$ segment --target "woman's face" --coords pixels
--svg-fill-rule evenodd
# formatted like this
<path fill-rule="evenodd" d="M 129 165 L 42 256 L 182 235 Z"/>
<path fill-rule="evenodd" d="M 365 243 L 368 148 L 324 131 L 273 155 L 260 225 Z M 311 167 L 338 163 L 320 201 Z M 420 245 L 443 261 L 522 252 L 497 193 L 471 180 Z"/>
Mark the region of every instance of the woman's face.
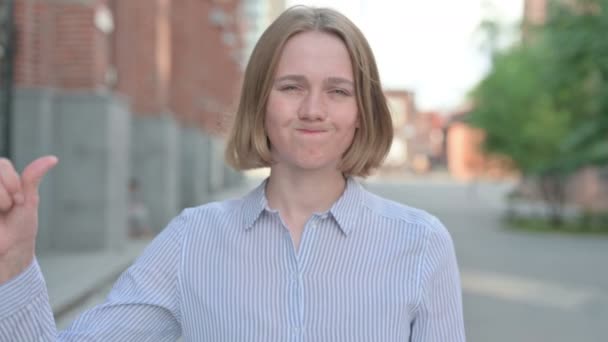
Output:
<path fill-rule="evenodd" d="M 274 76 L 274 80 L 266 108 L 265 128 L 271 144 L 271 151 L 274 162 L 285 167 L 306 170 L 336 169 L 344 153 L 350 146 L 359 123 L 352 64 L 347 50 L 343 42 L 337 36 L 317 31 L 309 31 L 294 35 L 285 44 Z"/>

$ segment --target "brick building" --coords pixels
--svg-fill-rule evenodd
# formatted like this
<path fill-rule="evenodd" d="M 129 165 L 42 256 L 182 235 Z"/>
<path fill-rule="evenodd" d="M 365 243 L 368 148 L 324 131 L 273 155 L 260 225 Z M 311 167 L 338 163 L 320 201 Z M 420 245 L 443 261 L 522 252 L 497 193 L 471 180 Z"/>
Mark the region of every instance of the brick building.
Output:
<path fill-rule="evenodd" d="M 412 167 L 415 172 L 427 172 L 434 168 L 440 167 L 444 167 L 446 162 L 445 157 L 445 141 L 444 124 L 445 118 L 442 114 L 432 111 L 418 111 L 413 121 L 414 133 L 409 140 L 410 153 L 412 156 Z"/>
<path fill-rule="evenodd" d="M 395 169 L 403 171 L 408 165 L 411 155 L 408 141 L 413 136 L 414 132 L 413 120 L 416 114 L 416 108 L 413 93 L 406 90 L 388 89 L 384 91 L 391 114 L 394 131 L 394 138 L 390 149 L 382 168 L 387 171 L 391 169 Z"/>
<path fill-rule="evenodd" d="M 546 19 L 548 0 L 524 0 L 524 10 L 523 17 L 526 24 L 538 25 L 543 23 Z"/>
<path fill-rule="evenodd" d="M 482 146 L 484 138 L 484 132 L 477 128 L 470 126 L 466 121 L 466 117 L 470 110 L 469 106 L 464 106 L 459 110 L 449 115 L 445 123 L 445 147 L 448 170 L 453 177 L 458 180 L 469 181 L 481 178 L 499 179 L 504 178 L 509 178 L 518 175 L 512 164 L 508 158 L 494 155 L 489 155 L 483 152 Z"/>
<path fill-rule="evenodd" d="M 150 212 L 150 221 L 157 231 L 183 207 L 203 203 L 210 193 L 237 180 L 238 176 L 223 164 L 221 135 L 228 129 L 228 118 L 234 110 L 242 74 L 242 36 L 243 12 L 240 0 L 195 1 L 191 0 L 53 0 L 15 0 L 14 16 L 17 33 L 17 51 L 15 62 L 12 157 L 19 169 L 39 155 L 51 153 L 59 157 L 60 163 L 47 179 L 41 190 L 41 220 L 38 251 L 119 248 L 126 236 L 127 185 L 130 179 L 137 179 Z"/>
<path fill-rule="evenodd" d="M 414 93 L 407 90 L 388 89 L 384 91 L 391 114 L 394 130 L 394 136 L 393 143 L 381 171 L 394 171 L 403 172 L 408 170 L 421 173 L 430 171 L 432 167 L 445 163 L 444 138 L 443 128 L 444 120 L 441 114 L 434 112 L 419 112 L 416 107 Z"/>

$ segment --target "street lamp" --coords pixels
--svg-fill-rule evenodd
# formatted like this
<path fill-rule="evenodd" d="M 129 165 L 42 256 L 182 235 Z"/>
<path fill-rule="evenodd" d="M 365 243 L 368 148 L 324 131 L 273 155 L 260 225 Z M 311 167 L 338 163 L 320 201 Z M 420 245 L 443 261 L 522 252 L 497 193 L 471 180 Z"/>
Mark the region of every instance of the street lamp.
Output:
<path fill-rule="evenodd" d="M 0 129 L 1 136 L 0 143 L 0 156 L 11 158 L 11 140 L 12 112 L 13 86 L 14 57 L 15 47 L 15 34 L 13 18 L 14 4 L 14 0 L 2 0 L 0 3 L 0 90 L 1 97 L 0 106 L 0 118 L 1 122 Z"/>

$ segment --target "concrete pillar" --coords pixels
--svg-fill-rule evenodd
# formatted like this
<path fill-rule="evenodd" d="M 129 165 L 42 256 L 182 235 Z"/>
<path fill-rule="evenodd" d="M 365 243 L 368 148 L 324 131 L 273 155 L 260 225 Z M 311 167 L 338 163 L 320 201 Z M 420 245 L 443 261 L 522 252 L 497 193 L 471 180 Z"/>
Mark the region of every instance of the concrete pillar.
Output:
<path fill-rule="evenodd" d="M 210 143 L 211 147 L 210 152 L 209 162 L 210 166 L 210 192 L 217 192 L 223 190 L 225 187 L 225 179 L 226 177 L 225 172 L 224 151 L 224 144 L 222 140 L 218 138 L 212 137 Z"/>
<path fill-rule="evenodd" d="M 41 156 L 54 153 L 52 134 L 53 109 L 54 95 L 53 91 L 44 89 L 28 89 L 16 88 L 14 95 L 14 99 L 12 136 L 13 162 L 20 173 L 25 166 L 35 159 Z M 41 185 L 40 190 L 39 224 L 37 243 L 37 253 L 42 254 L 48 252 L 51 246 L 51 242 L 53 203 L 53 179 L 58 171 L 54 170 L 46 176 Z"/>
<path fill-rule="evenodd" d="M 120 248 L 126 240 L 127 230 L 127 183 L 129 172 L 129 125 L 130 115 L 124 101 L 110 94 L 79 93 L 74 92 L 57 94 L 53 119 L 53 149 L 61 161 L 54 173 L 54 196 L 51 247 L 62 251 L 75 250 L 99 250 L 105 248 Z"/>
<path fill-rule="evenodd" d="M 181 159 L 180 163 L 181 171 L 180 183 L 181 193 L 181 208 L 197 206 L 205 203 L 209 201 L 211 197 L 210 178 L 211 169 L 210 164 L 211 154 L 211 138 L 207 135 L 197 128 L 189 127 L 181 128 L 180 147 L 180 153 Z"/>
<path fill-rule="evenodd" d="M 131 153 L 131 178 L 138 182 L 143 200 L 150 214 L 150 224 L 153 230 L 158 232 L 164 228 L 171 218 L 177 215 L 180 209 L 179 196 L 180 188 L 178 182 L 180 161 L 179 150 L 179 129 L 173 119 L 169 116 L 153 117 L 149 116 L 145 117 L 136 116 L 132 118 Z"/>

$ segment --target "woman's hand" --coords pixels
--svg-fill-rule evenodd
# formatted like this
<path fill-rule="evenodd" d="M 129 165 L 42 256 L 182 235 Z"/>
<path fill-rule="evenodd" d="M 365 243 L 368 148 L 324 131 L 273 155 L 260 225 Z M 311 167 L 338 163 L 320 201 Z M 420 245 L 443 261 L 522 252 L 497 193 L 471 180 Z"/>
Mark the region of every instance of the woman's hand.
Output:
<path fill-rule="evenodd" d="M 27 166 L 20 176 L 9 159 L 0 158 L 0 284 L 4 283 L 23 272 L 33 261 L 35 250 L 35 242 L 38 226 L 39 186 L 44 175 L 58 163 L 58 159 L 53 156 L 45 156 L 34 161 Z"/>

